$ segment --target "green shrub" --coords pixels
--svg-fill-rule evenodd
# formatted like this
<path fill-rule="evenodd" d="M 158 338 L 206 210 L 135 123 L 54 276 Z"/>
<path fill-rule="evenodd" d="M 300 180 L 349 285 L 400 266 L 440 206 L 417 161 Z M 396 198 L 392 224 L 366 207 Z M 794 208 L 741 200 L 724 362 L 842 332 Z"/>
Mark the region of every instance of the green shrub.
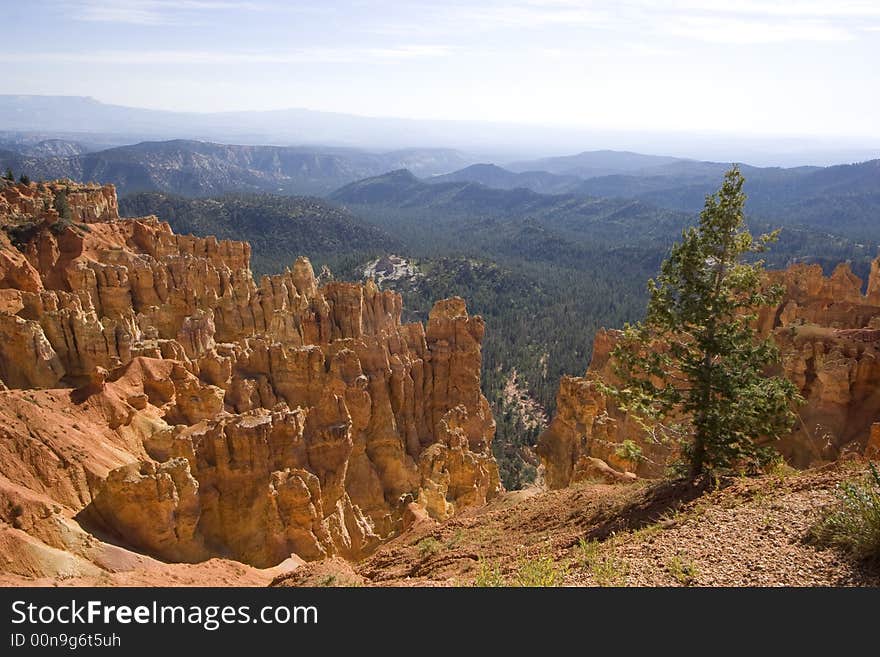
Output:
<path fill-rule="evenodd" d="M 478 571 L 474 581 L 474 587 L 503 587 L 508 585 L 501 573 L 500 567 L 493 562 L 481 559 L 478 563 Z"/>
<path fill-rule="evenodd" d="M 49 230 L 57 237 L 62 235 L 69 227 L 73 226 L 73 223 L 69 220 L 59 220 L 49 226 Z"/>
<path fill-rule="evenodd" d="M 445 546 L 448 548 L 453 549 L 459 546 L 463 541 L 465 537 L 464 531 L 458 528 L 450 539 L 446 541 Z"/>
<path fill-rule="evenodd" d="M 666 560 L 665 565 L 668 572 L 683 586 L 689 586 L 693 584 L 698 574 L 698 570 L 696 566 L 692 561 L 677 555 Z"/>
<path fill-rule="evenodd" d="M 562 565 L 557 563 L 548 555 L 534 559 L 524 559 L 519 562 L 513 581 L 513 586 L 524 587 L 557 587 L 562 585 L 567 569 Z"/>
<path fill-rule="evenodd" d="M 332 587 L 346 587 L 350 588 L 357 587 L 361 587 L 362 583 L 356 580 L 352 580 L 337 576 L 336 574 L 329 574 L 322 577 L 318 580 L 316 585 L 319 587 L 323 587 L 327 588 Z"/>
<path fill-rule="evenodd" d="M 599 586 L 622 586 L 629 572 L 629 565 L 625 560 L 617 559 L 610 549 L 613 549 L 613 540 L 607 554 L 602 554 L 602 545 L 595 541 L 591 541 L 581 538 L 579 544 L 581 565 L 592 573 L 594 579 Z"/>
<path fill-rule="evenodd" d="M 417 543 L 417 548 L 418 546 L 420 557 L 425 558 L 431 556 L 440 552 L 443 548 L 443 544 L 438 540 L 432 536 L 428 536 Z"/>
<path fill-rule="evenodd" d="M 19 224 L 4 225 L 3 229 L 7 234 L 13 245 L 18 249 L 23 250 L 29 241 L 39 232 L 40 226 L 38 222 L 29 221 Z"/>
<path fill-rule="evenodd" d="M 636 464 L 642 461 L 644 457 L 640 446 L 630 439 L 625 439 L 615 451 L 615 453 L 618 457 Z"/>
<path fill-rule="evenodd" d="M 72 214 L 67 197 L 66 191 L 62 190 L 55 195 L 53 204 L 61 219 L 68 222 L 72 220 Z"/>
<path fill-rule="evenodd" d="M 869 466 L 869 475 L 863 479 L 847 481 L 840 484 L 836 502 L 827 509 L 822 517 L 811 530 L 811 535 L 819 544 L 838 547 L 850 553 L 859 559 L 880 560 L 880 474 L 876 465 L 872 463 Z"/>

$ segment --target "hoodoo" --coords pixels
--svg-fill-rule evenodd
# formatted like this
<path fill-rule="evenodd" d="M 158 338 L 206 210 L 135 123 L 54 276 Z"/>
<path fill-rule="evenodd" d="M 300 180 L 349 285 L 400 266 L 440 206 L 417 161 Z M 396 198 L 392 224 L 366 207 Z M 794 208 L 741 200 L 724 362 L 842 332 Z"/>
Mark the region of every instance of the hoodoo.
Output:
<path fill-rule="evenodd" d="M 265 568 L 294 555 L 307 560 L 328 556 L 359 557 L 402 529 L 406 518 L 426 514 L 439 520 L 494 497 L 501 489 L 491 447 L 495 423 L 479 385 L 483 320 L 469 315 L 461 298 L 437 302 L 426 324 L 401 324 L 402 297 L 376 286 L 334 282 L 319 287 L 308 259 L 300 258 L 286 272 L 255 281 L 249 268 L 250 249 L 246 243 L 177 235 L 155 217 L 120 219 L 114 188 L 59 182 L 3 185 L 0 192 L 0 513 L 6 524 L 0 531 L 7 571 L 27 575 L 93 574 L 132 567 L 134 549 L 166 560 L 194 562 L 221 555 Z"/>

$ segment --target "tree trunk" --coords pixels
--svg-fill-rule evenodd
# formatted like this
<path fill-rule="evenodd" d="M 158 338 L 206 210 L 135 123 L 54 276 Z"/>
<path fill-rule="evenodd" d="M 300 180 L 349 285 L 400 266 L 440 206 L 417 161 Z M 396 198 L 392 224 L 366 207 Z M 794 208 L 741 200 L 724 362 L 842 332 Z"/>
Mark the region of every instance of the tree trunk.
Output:
<path fill-rule="evenodd" d="M 689 475 L 691 479 L 695 479 L 703 473 L 705 457 L 705 439 L 702 434 L 702 430 L 698 430 L 694 442 L 694 449 L 691 456 L 691 462 Z"/>

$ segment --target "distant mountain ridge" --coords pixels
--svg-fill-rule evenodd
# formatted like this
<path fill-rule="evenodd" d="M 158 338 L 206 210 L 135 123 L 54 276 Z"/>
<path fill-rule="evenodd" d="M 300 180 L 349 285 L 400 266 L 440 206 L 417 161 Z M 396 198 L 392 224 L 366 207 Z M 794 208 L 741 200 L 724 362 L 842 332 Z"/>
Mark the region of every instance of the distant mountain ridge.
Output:
<path fill-rule="evenodd" d="M 824 164 L 870 159 L 880 150 L 880 138 L 840 138 L 831 143 L 816 137 L 776 138 L 685 132 L 610 131 L 576 126 L 547 126 L 470 120 L 440 120 L 369 116 L 298 108 L 256 111 L 194 112 L 158 110 L 116 105 L 81 96 L 0 95 L 0 131 L 51 133 L 85 143 L 111 145 L 182 138 L 213 142 L 247 144 L 344 146 L 384 151 L 412 147 L 449 148 L 484 154 L 474 161 L 492 160 L 499 163 L 588 149 L 611 149 L 692 157 L 704 160 L 734 160 L 773 165 Z M 551 170 L 531 163 L 524 169 Z"/>
<path fill-rule="evenodd" d="M 528 171 L 545 171 L 553 174 L 575 176 L 583 179 L 635 171 L 685 161 L 684 159 L 668 156 L 649 155 L 627 151 L 605 150 L 587 151 L 574 155 L 544 158 L 529 161 L 513 162 L 506 167 L 510 170 L 518 173 Z"/>
<path fill-rule="evenodd" d="M 583 175 L 572 173 L 554 173 L 548 170 L 531 170 L 519 172 L 492 164 L 476 164 L 457 171 L 428 178 L 426 182 L 475 182 L 499 189 L 511 189 L 522 187 L 541 193 L 567 193 L 591 196 L 634 198 L 640 195 L 693 185 L 706 186 L 715 189 L 726 171 L 733 163 L 663 158 L 632 153 L 618 153 L 624 157 L 621 166 L 634 165 L 624 169 L 616 169 L 610 164 L 601 170 L 616 172 L 594 175 L 599 168 L 580 169 Z M 793 179 L 812 172 L 821 171 L 823 167 L 799 167 L 795 168 L 761 167 L 740 164 L 740 169 L 753 181 L 779 182 Z M 579 167 L 567 168 L 571 162 L 593 161 L 593 153 L 584 153 L 568 158 L 552 158 L 546 161 L 551 169 L 577 171 Z M 652 160 L 669 160 L 661 164 L 655 163 L 643 168 L 632 168 L 639 162 L 648 162 Z M 609 163 L 617 152 L 603 150 L 602 157 L 610 156 Z M 523 166 L 541 166 L 541 161 L 522 163 Z M 554 163 L 555 159 L 564 163 Z"/>
<path fill-rule="evenodd" d="M 523 188 L 499 189 L 468 181 L 431 183 L 421 180 L 407 170 L 397 170 L 383 175 L 351 183 L 328 195 L 329 200 L 353 206 L 360 215 L 366 206 L 380 212 L 398 212 L 413 216 L 421 214 L 430 219 L 432 232 L 447 232 L 453 239 L 463 225 L 468 236 L 467 246 L 473 247 L 481 230 L 487 231 L 485 238 L 494 243 L 511 230 L 548 231 L 543 238 L 555 241 L 569 239 L 581 244 L 586 240 L 595 246 L 607 238 L 619 245 L 621 235 L 629 233 L 632 242 L 651 242 L 659 238 L 671 239 L 691 218 L 685 213 L 659 209 L 639 201 L 580 196 L 569 194 L 547 195 Z M 385 229 L 405 233 L 419 225 L 408 221 Z"/>
<path fill-rule="evenodd" d="M 382 153 L 375 153 L 353 149 L 235 145 L 187 140 L 172 140 L 160 142 L 146 142 L 82 154 L 41 157 L 13 151 L 14 145 L 0 152 L 0 169 L 12 168 L 16 173 L 26 173 L 33 179 L 68 178 L 79 181 L 97 181 L 114 184 L 121 195 L 140 192 L 159 191 L 191 196 L 208 196 L 233 192 L 269 192 L 287 194 L 323 194 L 350 182 L 401 167 L 410 168 L 425 176 L 455 169 L 469 163 L 465 155 L 449 149 L 407 149 Z"/>
<path fill-rule="evenodd" d="M 880 214 L 880 159 L 860 163 L 820 167 L 756 167 L 745 164 L 738 165 L 747 180 L 748 195 L 747 212 L 771 224 L 809 226 L 855 239 L 880 242 L 875 220 Z M 475 165 L 447 174 L 426 179 L 430 183 L 476 183 L 499 190 L 527 189 L 540 194 L 562 194 L 577 197 L 593 197 L 627 199 L 674 211 L 696 213 L 702 208 L 706 195 L 717 189 L 729 163 L 674 160 L 667 163 L 621 173 L 584 179 L 572 175 L 533 171 L 519 173 L 494 165 Z M 635 165 L 638 157 L 629 161 Z"/>
<path fill-rule="evenodd" d="M 746 180 L 748 201 L 745 208 L 749 214 L 775 225 L 802 225 L 860 240 L 880 243 L 877 219 L 880 215 L 880 159 L 858 163 L 826 167 L 762 168 L 740 165 Z M 574 192 L 593 195 L 635 199 L 664 208 L 692 213 L 700 210 L 707 195 L 717 188 L 725 165 L 718 164 L 714 171 L 706 162 L 702 170 L 693 166 L 677 172 L 668 169 L 655 175 L 619 175 L 585 180 Z"/>
<path fill-rule="evenodd" d="M 20 139 L 16 140 L 0 138 L 0 150 L 8 151 L 30 157 L 69 157 L 83 154 L 93 150 L 85 145 L 78 142 L 64 139 L 54 138 L 38 140 L 34 139 Z"/>
<path fill-rule="evenodd" d="M 555 194 L 566 193 L 578 188 L 584 180 L 576 176 L 555 174 L 545 171 L 533 171 L 513 172 L 494 164 L 475 164 L 460 170 L 427 178 L 426 182 L 433 184 L 449 182 L 474 182 L 498 189 L 508 189 L 525 188 L 542 194 Z"/>
<path fill-rule="evenodd" d="M 331 201 L 345 205 L 353 212 L 410 244 L 422 243 L 430 253 L 468 253 L 477 257 L 489 253 L 576 267 L 585 258 L 629 248 L 646 249 L 652 259 L 661 256 L 685 227 L 696 220 L 696 210 L 665 207 L 640 197 L 599 197 L 573 193 L 544 195 L 525 188 L 499 189 L 468 181 L 428 182 L 405 170 L 400 170 L 348 184 L 328 196 Z M 828 215 L 825 221 L 811 221 L 812 215 L 787 210 L 789 202 L 820 215 L 825 207 L 821 198 L 804 197 L 798 202 L 793 193 L 805 194 L 796 176 L 790 176 L 783 170 L 768 170 L 765 179 L 747 188 L 747 195 L 757 198 L 748 221 L 755 232 L 784 227 L 780 243 L 768 255 L 771 266 L 786 267 L 793 260 L 829 264 L 832 254 L 839 260 L 851 258 L 858 275 L 865 275 L 864 265 L 876 252 L 880 236 L 873 210 L 880 196 L 872 191 L 879 162 L 800 172 L 815 193 L 833 189 L 840 195 L 829 198 L 848 200 L 836 214 Z M 684 188 L 690 193 L 701 194 L 703 190 L 698 186 Z M 788 184 L 788 197 L 782 194 Z"/>

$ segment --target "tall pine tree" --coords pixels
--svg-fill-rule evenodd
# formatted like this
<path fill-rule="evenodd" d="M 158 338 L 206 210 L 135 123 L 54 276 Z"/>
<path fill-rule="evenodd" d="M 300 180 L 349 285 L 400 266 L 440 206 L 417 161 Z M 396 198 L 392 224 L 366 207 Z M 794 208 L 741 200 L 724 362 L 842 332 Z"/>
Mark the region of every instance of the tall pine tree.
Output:
<path fill-rule="evenodd" d="M 661 439 L 678 439 L 692 478 L 708 470 L 734 467 L 759 460 L 766 453 L 764 446 L 789 431 L 795 418 L 792 406 L 801 398 L 796 388 L 786 378 L 767 374 L 778 361 L 778 351 L 771 339 L 757 335 L 756 310 L 779 302 L 783 289 L 765 285 L 762 261 L 748 262 L 747 255 L 764 251 L 776 233 L 754 239 L 744 225 L 743 177 L 735 166 L 726 175 L 718 193 L 708 196 L 698 225 L 684 231 L 682 242 L 674 245 L 668 258 L 662 263 L 659 276 L 647 285 L 650 297 L 644 322 L 626 327 L 612 354 L 619 385 L 602 387 L 622 406 Z"/>

